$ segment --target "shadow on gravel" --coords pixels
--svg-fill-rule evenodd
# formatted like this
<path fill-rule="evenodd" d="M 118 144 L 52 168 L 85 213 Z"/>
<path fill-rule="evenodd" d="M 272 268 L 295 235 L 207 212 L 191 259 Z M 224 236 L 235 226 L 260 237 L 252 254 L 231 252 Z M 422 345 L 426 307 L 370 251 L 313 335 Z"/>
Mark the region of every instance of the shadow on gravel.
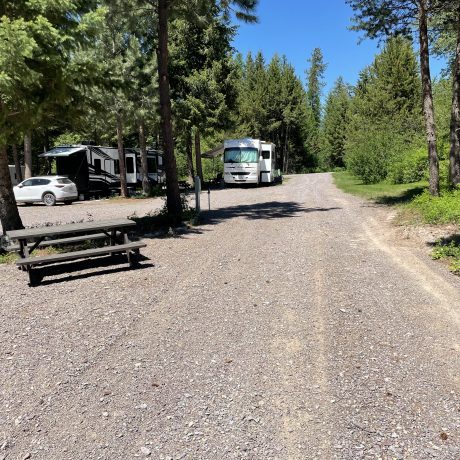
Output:
<path fill-rule="evenodd" d="M 217 224 L 230 219 L 238 217 L 242 217 L 251 220 L 265 219 L 265 220 L 295 217 L 300 214 L 304 213 L 323 212 L 327 212 L 342 209 L 339 207 L 334 207 L 324 208 L 320 207 L 310 208 L 306 208 L 295 202 L 280 202 L 273 201 L 269 202 L 234 206 L 223 208 L 217 210 L 203 211 L 201 215 L 202 222 L 205 224 Z"/>
<path fill-rule="evenodd" d="M 40 285 L 46 285 L 100 276 L 101 275 L 124 272 L 132 270 L 140 270 L 154 267 L 153 263 L 141 263 L 149 259 L 141 254 L 138 259 L 140 264 L 134 268 L 128 266 L 126 256 L 120 256 L 114 255 L 65 263 L 33 268 L 42 276 L 46 278 L 41 281 Z M 61 275 L 66 273 L 68 276 L 52 279 L 47 279 L 47 277 L 52 277 Z M 91 269 L 99 269 L 96 271 L 81 273 L 75 273 Z M 105 267 L 110 267 L 110 268 L 99 270 Z"/>

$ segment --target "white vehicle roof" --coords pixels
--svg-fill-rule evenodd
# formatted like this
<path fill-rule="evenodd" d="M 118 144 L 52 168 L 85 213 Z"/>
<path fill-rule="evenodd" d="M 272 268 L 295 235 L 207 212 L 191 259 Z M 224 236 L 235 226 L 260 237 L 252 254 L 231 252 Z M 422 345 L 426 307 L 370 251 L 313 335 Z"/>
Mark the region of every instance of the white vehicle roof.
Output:
<path fill-rule="evenodd" d="M 224 148 L 241 147 L 250 147 L 259 148 L 260 144 L 260 140 L 256 139 L 248 138 L 245 138 L 241 139 L 235 139 L 225 140 L 224 143 Z"/>
<path fill-rule="evenodd" d="M 48 180 L 54 179 L 63 178 L 61 179 L 68 178 L 67 176 L 59 175 L 45 175 L 41 176 L 34 176 L 23 180 L 36 179 L 50 179 Z"/>

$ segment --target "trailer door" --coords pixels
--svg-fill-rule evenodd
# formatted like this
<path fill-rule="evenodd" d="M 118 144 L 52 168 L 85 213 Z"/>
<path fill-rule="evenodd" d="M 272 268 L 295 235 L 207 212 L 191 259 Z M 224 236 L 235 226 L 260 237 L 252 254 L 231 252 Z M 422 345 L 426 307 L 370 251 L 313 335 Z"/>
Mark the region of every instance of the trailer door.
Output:
<path fill-rule="evenodd" d="M 125 158 L 126 164 L 126 177 L 127 183 L 132 184 L 136 184 L 137 182 L 136 165 L 136 159 L 134 154 L 126 154 Z"/>
<path fill-rule="evenodd" d="M 260 164 L 260 181 L 263 183 L 267 183 L 272 182 L 273 178 L 272 169 L 272 156 L 273 154 L 271 145 L 263 143 L 262 148 Z"/>

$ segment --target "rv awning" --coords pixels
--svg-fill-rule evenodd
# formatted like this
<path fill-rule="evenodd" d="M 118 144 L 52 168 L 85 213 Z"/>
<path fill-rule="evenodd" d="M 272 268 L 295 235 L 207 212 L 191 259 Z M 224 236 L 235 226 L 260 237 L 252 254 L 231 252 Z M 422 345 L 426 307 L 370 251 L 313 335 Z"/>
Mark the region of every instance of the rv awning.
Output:
<path fill-rule="evenodd" d="M 222 155 L 224 152 L 224 147 L 225 146 L 221 145 L 212 150 L 202 153 L 202 157 L 209 158 L 213 158 L 217 156 Z"/>
<path fill-rule="evenodd" d="M 67 157 L 73 154 L 83 151 L 85 151 L 86 148 L 83 146 L 75 147 L 71 146 L 73 147 L 58 147 L 39 155 L 39 157 L 45 158 L 56 157 Z"/>

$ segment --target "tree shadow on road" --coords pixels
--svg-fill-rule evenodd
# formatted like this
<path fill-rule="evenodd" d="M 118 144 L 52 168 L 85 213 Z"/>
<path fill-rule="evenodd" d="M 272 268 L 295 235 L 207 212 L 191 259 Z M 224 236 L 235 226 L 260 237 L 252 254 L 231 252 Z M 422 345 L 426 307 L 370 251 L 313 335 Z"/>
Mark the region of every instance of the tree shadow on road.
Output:
<path fill-rule="evenodd" d="M 268 220 L 295 217 L 305 213 L 326 212 L 342 209 L 339 207 L 317 207 L 307 208 L 296 202 L 283 202 L 271 201 L 269 202 L 237 205 L 210 211 L 203 211 L 201 215 L 201 221 L 205 224 L 218 224 L 224 221 L 238 217 L 250 220 Z"/>

